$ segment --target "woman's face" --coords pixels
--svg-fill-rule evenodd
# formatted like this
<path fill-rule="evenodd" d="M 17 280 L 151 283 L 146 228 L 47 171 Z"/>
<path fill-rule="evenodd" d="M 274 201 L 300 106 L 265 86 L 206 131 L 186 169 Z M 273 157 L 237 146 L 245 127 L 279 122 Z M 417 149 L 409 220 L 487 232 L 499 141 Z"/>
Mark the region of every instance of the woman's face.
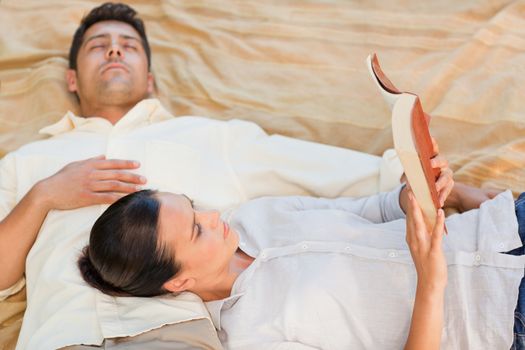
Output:
<path fill-rule="evenodd" d="M 228 225 L 220 219 L 220 213 L 216 211 L 201 211 L 194 208 L 192 202 L 185 196 L 162 192 L 157 196 L 161 204 L 159 216 L 159 237 L 162 241 L 174 254 L 177 262 L 181 263 L 181 271 L 175 276 L 181 280 L 181 290 L 172 290 L 176 291 L 201 289 L 212 286 L 229 274 L 231 260 L 238 247 L 238 234 L 230 229 Z M 184 280 L 190 280 L 191 284 L 182 286 Z"/>

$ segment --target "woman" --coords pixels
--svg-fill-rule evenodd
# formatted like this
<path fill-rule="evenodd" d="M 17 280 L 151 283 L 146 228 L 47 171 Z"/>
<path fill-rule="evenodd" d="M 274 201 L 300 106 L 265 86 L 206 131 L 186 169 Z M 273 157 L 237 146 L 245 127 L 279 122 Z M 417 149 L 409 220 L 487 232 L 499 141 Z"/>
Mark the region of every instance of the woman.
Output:
<path fill-rule="evenodd" d="M 196 210 L 190 199 L 182 195 L 144 190 L 123 198 L 108 208 L 93 227 L 89 243 L 79 261 L 81 272 L 88 283 L 105 293 L 113 295 L 151 296 L 191 290 L 205 301 L 226 348 L 252 349 L 287 348 L 297 349 L 400 348 L 404 343 L 406 349 L 472 348 L 498 348 L 509 339 L 501 339 L 512 327 L 512 312 L 516 304 L 518 285 L 523 274 L 523 258 L 498 253 L 523 245 L 517 233 L 516 214 L 521 222 L 525 218 L 523 197 L 516 204 L 516 212 L 509 192 L 500 195 L 477 211 L 450 217 L 447 221 L 448 234 L 443 241 L 444 216 L 441 209 L 435 229 L 427 233 L 420 209 L 407 188 L 399 188 L 392 192 L 359 199 L 343 198 L 331 200 L 303 197 L 263 198 L 249 202 L 222 219 L 218 212 Z M 439 183 L 441 196 L 447 196 L 451 186 L 451 179 Z M 500 229 L 497 233 L 489 230 L 496 222 Z M 406 252 L 404 239 L 405 231 L 410 252 Z M 447 276 L 447 260 L 449 265 L 448 287 L 446 292 Z"/>

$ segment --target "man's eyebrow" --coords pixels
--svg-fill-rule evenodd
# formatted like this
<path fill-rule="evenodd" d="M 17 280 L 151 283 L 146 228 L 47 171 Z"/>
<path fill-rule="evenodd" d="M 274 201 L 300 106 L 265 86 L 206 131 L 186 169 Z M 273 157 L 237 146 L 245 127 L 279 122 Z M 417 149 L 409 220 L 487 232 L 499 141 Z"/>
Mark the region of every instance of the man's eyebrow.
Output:
<path fill-rule="evenodd" d="M 109 38 L 110 35 L 107 33 L 101 33 L 103 34 L 99 34 L 91 36 L 84 41 L 83 46 L 87 44 L 89 42 L 96 39 L 103 38 Z"/>
<path fill-rule="evenodd" d="M 142 42 L 141 39 L 134 36 L 122 34 L 118 36 L 127 40 L 135 40 L 141 42 Z"/>
<path fill-rule="evenodd" d="M 94 35 L 88 38 L 84 41 L 83 46 L 87 44 L 89 42 L 96 39 L 103 38 L 109 38 L 111 34 L 107 33 L 102 33 L 100 34 Z M 122 38 L 126 40 L 134 40 L 139 42 L 140 43 L 141 43 L 141 39 L 131 35 L 121 34 L 120 33 L 119 38 Z"/>

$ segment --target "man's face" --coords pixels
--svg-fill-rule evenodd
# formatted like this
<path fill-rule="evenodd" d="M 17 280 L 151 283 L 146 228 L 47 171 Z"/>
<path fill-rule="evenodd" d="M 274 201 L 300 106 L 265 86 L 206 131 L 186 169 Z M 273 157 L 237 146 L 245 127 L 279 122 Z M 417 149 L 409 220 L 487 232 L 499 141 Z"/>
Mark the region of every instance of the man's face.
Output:
<path fill-rule="evenodd" d="M 153 90 L 153 78 L 148 69 L 147 57 L 139 35 L 133 27 L 126 23 L 117 21 L 102 21 L 91 26 L 85 33 L 82 44 L 79 50 L 77 60 L 77 70 L 68 70 L 67 75 L 68 88 L 72 92 L 77 93 L 82 107 L 89 106 L 135 104 L 147 97 Z"/>

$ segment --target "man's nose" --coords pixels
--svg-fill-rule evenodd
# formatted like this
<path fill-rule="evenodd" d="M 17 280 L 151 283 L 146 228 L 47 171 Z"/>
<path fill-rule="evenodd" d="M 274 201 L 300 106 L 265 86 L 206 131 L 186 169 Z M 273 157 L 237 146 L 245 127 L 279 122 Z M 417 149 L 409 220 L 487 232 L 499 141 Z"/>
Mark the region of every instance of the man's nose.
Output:
<path fill-rule="evenodd" d="M 117 43 L 112 43 L 108 48 L 108 49 L 106 52 L 106 59 L 114 59 L 118 58 L 120 59 L 124 58 L 123 50 L 120 47 Z"/>

